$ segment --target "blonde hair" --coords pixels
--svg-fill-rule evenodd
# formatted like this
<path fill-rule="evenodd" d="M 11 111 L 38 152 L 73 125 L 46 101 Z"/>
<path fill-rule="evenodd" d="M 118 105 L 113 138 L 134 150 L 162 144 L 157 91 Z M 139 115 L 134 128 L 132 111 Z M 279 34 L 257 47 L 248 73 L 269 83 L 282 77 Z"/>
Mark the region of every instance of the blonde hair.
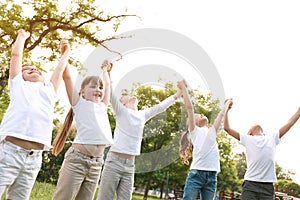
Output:
<path fill-rule="evenodd" d="M 187 160 L 191 157 L 191 153 L 190 146 L 191 142 L 188 134 L 189 133 L 188 130 L 187 131 L 183 133 L 180 140 L 180 144 L 179 153 L 183 163 L 188 165 L 189 164 L 189 160 Z"/>
<path fill-rule="evenodd" d="M 70 131 L 74 116 L 74 113 L 72 108 L 71 107 L 66 117 L 61 129 L 56 136 L 53 142 L 53 146 L 52 153 L 56 156 L 61 152 L 65 144 L 66 140 L 69 135 Z M 82 81 L 81 85 L 81 89 L 82 89 L 87 85 L 90 83 L 95 84 L 99 84 L 101 87 L 102 82 L 100 78 L 97 76 L 88 76 Z"/>

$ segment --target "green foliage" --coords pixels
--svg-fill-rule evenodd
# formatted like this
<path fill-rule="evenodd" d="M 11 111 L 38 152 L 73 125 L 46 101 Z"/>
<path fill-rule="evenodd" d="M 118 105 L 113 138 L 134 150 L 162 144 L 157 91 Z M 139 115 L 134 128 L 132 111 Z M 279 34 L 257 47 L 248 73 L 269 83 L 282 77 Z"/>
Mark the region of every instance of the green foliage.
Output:
<path fill-rule="evenodd" d="M 239 179 L 243 179 L 246 172 L 247 167 L 246 158 L 245 152 L 240 153 L 236 154 L 234 158 L 236 162 L 236 166 L 238 177 Z"/>
<path fill-rule="evenodd" d="M 6 88 L 2 90 L 2 94 L 0 94 L 0 123 L 1 123 L 6 110 L 7 110 L 10 100 L 9 96 L 9 92 L 7 88 L 6 86 Z"/>
<path fill-rule="evenodd" d="M 300 195 L 300 185 L 289 180 L 279 180 L 274 184 L 277 185 L 278 185 L 278 192 L 283 192 L 288 194 L 289 195 L 296 196 Z"/>
<path fill-rule="evenodd" d="M 221 131 L 217 139 L 218 145 L 219 146 L 220 160 L 221 171 L 218 175 L 218 179 L 217 188 L 218 191 L 241 191 L 240 189 L 241 185 L 238 184 L 238 177 L 236 167 L 236 163 L 233 158 L 232 147 L 232 138 L 228 136 L 227 136 L 225 131 Z"/>
<path fill-rule="evenodd" d="M 11 47 L 15 40 L 17 35 L 17 30 L 21 28 L 31 33 L 29 38 L 25 41 L 24 62 L 32 63 L 46 71 L 52 70 L 51 62 L 55 61 L 59 58 L 58 44 L 61 39 L 68 39 L 72 50 L 84 45 L 103 46 L 108 50 L 117 53 L 116 50 L 109 49 L 104 45 L 105 41 L 122 38 L 114 36 L 120 25 L 127 17 L 136 16 L 129 14 L 124 8 L 124 14 L 114 15 L 110 13 L 103 11 L 96 0 L 73 0 L 69 3 L 61 0 L 54 0 L 50 1 L 42 0 L 25 0 L 23 1 L 0 1 L 0 8 L 1 12 L 0 21 L 0 82 L 0 93 L 7 83 L 9 62 Z M 75 66 L 82 65 L 73 59 L 69 61 Z"/>
<path fill-rule="evenodd" d="M 288 170 L 283 169 L 276 161 L 275 165 L 276 169 L 276 175 L 278 179 L 286 180 L 291 181 L 292 181 L 292 176 L 296 174 L 291 170 L 286 169 Z"/>

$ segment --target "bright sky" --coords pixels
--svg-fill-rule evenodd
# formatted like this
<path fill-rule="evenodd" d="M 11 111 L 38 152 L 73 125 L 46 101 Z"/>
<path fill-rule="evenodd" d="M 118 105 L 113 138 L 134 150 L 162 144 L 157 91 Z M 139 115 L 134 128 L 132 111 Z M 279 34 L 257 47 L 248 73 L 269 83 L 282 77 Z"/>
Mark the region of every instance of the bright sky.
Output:
<path fill-rule="evenodd" d="M 250 1 L 232 0 L 223 1 L 219 0 L 202 1 L 196 0 L 189 1 L 167 0 L 160 1 L 156 0 L 99 0 L 100 5 L 108 12 L 115 14 L 122 14 L 127 7 L 128 13 L 138 15 L 142 18 L 125 21 L 119 29 L 119 33 L 140 28 L 159 28 L 172 30 L 184 35 L 194 41 L 203 48 L 215 65 L 221 77 L 225 93 L 225 98 L 234 98 L 234 104 L 230 116 L 231 126 L 242 134 L 246 133 L 253 124 L 260 124 L 266 133 L 276 131 L 295 113 L 299 106 L 300 98 L 299 88 L 300 84 L 299 71 L 300 62 L 299 58 L 300 52 L 300 14 L 299 10 L 300 4 L 299 0 L 254 0 Z M 300 183 L 300 163 L 297 159 L 300 148 L 300 121 L 297 122 L 283 138 L 277 149 L 276 159 L 280 166 L 292 170 L 297 173 L 293 180 Z M 164 54 L 161 60 L 157 55 L 155 61 L 150 61 L 143 57 L 135 55 L 134 66 L 140 66 L 144 64 L 154 63 L 158 65 L 172 65 L 172 63 L 166 64 L 164 60 L 173 60 L 180 62 L 176 56 Z M 195 78 L 191 76 L 187 77 L 182 71 L 183 76 L 190 82 L 191 86 L 199 83 L 194 83 Z M 86 54 L 86 49 L 77 49 L 74 54 Z M 169 55 L 173 59 L 167 59 Z"/>
<path fill-rule="evenodd" d="M 239 0 L 217 1 L 213 0 L 209 1 L 184 1 L 166 0 L 162 1 L 154 0 L 143 0 L 127 1 L 115 0 L 113 1 L 99 1 L 102 6 L 109 11 L 116 10 L 121 13 L 126 7 L 130 13 L 135 13 L 141 17 L 141 21 L 125 22 L 119 31 L 128 31 L 139 28 L 159 28 L 168 29 L 183 34 L 199 44 L 213 61 L 221 77 L 225 91 L 225 98 L 234 98 L 234 105 L 230 114 L 231 126 L 241 133 L 246 133 L 251 126 L 257 123 L 261 125 L 266 133 L 276 131 L 294 114 L 300 105 L 300 85 L 299 70 L 300 62 L 299 58 L 300 52 L 300 14 L 299 10 L 300 4 L 299 0 L 263 0 L 243 1 Z M 283 138 L 277 149 L 276 159 L 280 166 L 292 170 L 297 173 L 294 180 L 300 183 L 300 163 L 297 159 L 300 143 L 300 121 L 297 122 Z"/>

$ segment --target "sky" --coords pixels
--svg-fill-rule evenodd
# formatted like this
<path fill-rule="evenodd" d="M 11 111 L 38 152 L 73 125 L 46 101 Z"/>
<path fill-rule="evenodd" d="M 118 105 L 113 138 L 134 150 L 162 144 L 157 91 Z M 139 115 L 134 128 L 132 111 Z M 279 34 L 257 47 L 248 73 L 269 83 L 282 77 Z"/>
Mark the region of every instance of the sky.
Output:
<path fill-rule="evenodd" d="M 168 0 L 160 1 L 154 0 L 150 1 L 142 0 L 134 1 L 115 0 L 111 1 L 99 1 L 101 6 L 111 12 L 122 13 L 125 8 L 131 13 L 137 14 L 141 18 L 125 21 L 118 32 L 141 28 L 160 28 L 175 31 L 186 36 L 200 45 L 212 60 L 221 78 L 226 98 L 233 98 L 234 104 L 229 116 L 231 127 L 245 135 L 253 124 L 260 124 L 266 134 L 280 129 L 298 109 L 300 105 L 300 87 L 299 70 L 300 62 L 299 58 L 300 50 L 300 22 L 299 1 L 258 0 L 248 1 L 234 0 L 220 1 L 174 1 Z M 293 180 L 300 183 L 300 164 L 297 153 L 300 149 L 300 119 L 282 139 L 277 147 L 276 160 L 280 166 L 294 171 L 296 175 Z M 238 151 L 244 150 L 239 146 Z"/>
<path fill-rule="evenodd" d="M 297 110 L 300 105 L 300 87 L 299 70 L 300 62 L 299 58 L 300 50 L 300 2 L 296 0 L 254 0 L 250 1 L 238 0 L 212 0 L 208 1 L 194 0 L 187 1 L 169 0 L 160 1 L 156 0 L 97 0 L 103 9 L 114 14 L 123 14 L 125 9 L 130 14 L 136 14 L 141 18 L 132 18 L 125 20 L 119 28 L 118 33 L 145 28 L 158 28 L 171 30 L 186 36 L 202 47 L 214 64 L 221 78 L 226 98 L 233 98 L 234 104 L 229 116 L 231 127 L 245 135 L 253 124 L 260 124 L 266 134 L 279 130 Z M 276 160 L 283 168 L 293 170 L 296 174 L 294 181 L 300 183 L 300 163 L 297 159 L 297 153 L 300 149 L 300 119 L 282 139 L 277 148 Z M 175 62 L 185 64 L 173 55 L 168 55 L 161 54 L 153 57 L 157 59 L 152 62 L 158 65 L 171 65 Z M 133 62 L 135 67 L 150 63 L 149 57 L 144 57 L 134 54 L 134 60 L 128 56 L 128 63 Z M 91 49 L 77 49 L 73 56 L 80 61 L 79 55 L 85 57 L 87 52 L 91 52 Z M 192 87 L 198 84 L 199 79 L 187 75 L 180 71 Z M 235 151 L 244 151 L 243 147 L 239 146 Z M 167 59 L 170 63 L 165 63 Z M 121 74 L 125 72 L 117 71 Z"/>

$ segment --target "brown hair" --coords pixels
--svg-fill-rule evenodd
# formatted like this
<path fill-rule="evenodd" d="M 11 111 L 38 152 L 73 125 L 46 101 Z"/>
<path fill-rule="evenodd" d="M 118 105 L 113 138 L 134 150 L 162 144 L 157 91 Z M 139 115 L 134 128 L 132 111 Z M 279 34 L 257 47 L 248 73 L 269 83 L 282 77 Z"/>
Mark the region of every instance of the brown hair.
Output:
<path fill-rule="evenodd" d="M 63 148 L 67 138 L 69 135 L 70 131 L 74 116 L 74 113 L 72 108 L 71 107 L 66 117 L 61 129 L 57 135 L 56 136 L 53 142 L 53 146 L 52 153 L 56 156 L 60 153 Z M 90 83 L 95 84 L 95 85 L 98 84 L 103 87 L 101 79 L 97 76 L 88 76 L 82 81 L 81 88 L 82 89 L 87 85 Z"/>
<path fill-rule="evenodd" d="M 73 120 L 74 116 L 73 110 L 71 107 L 66 117 L 63 126 L 62 124 L 62 128 L 55 138 L 53 144 L 53 146 L 52 153 L 56 156 L 60 153 L 64 146 L 66 140 L 69 134 Z"/>
<path fill-rule="evenodd" d="M 190 139 L 188 135 L 188 130 L 182 134 L 180 141 L 180 146 L 179 153 L 183 163 L 188 165 L 189 163 L 188 159 L 192 156 L 191 155 L 190 144 L 191 144 Z"/>

